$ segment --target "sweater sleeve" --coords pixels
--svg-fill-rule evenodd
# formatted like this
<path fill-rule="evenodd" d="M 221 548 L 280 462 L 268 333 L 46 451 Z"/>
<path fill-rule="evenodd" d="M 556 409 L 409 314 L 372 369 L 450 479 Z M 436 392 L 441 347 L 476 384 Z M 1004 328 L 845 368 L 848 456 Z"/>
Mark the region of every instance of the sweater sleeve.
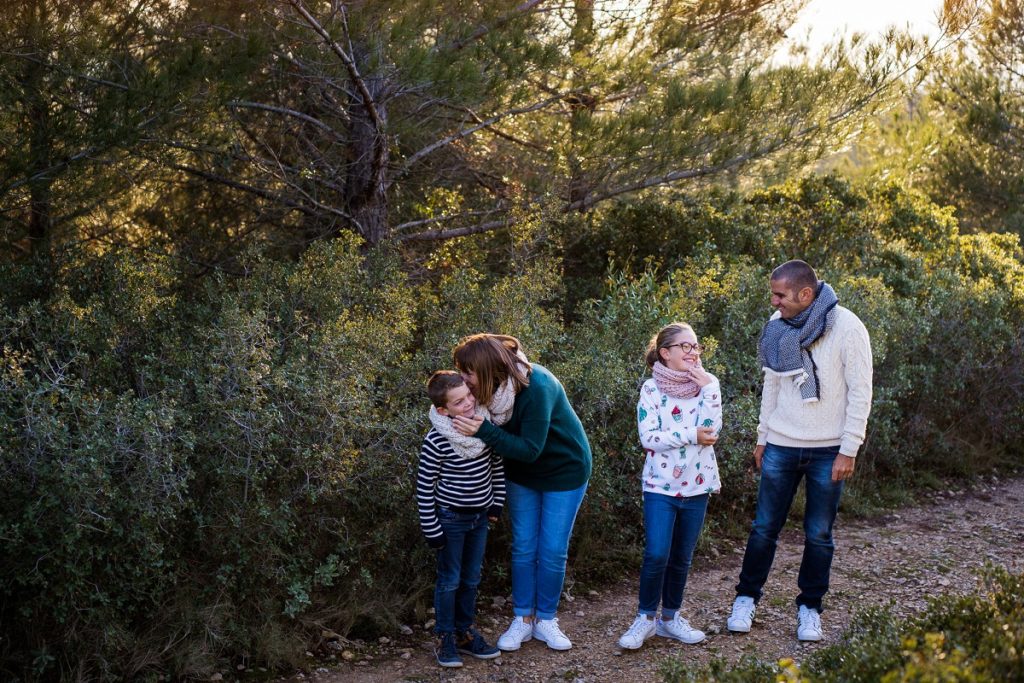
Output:
<path fill-rule="evenodd" d="M 416 495 L 419 519 L 421 530 L 428 541 L 432 539 L 440 539 L 443 535 L 443 530 L 437 517 L 436 494 L 436 485 L 440 472 L 440 458 L 432 443 L 425 438 L 421 447 L 418 466 Z"/>
<path fill-rule="evenodd" d="M 515 400 L 521 404 L 520 434 L 512 434 L 496 426 L 488 420 L 484 421 L 476 435 L 503 457 L 507 459 L 528 463 L 535 462 L 543 452 L 551 425 L 555 401 L 554 390 L 543 390 L 531 385 L 531 391 L 522 390 Z"/>
<path fill-rule="evenodd" d="M 492 450 L 490 455 L 491 461 L 491 476 L 493 496 L 492 508 L 489 512 L 499 513 L 504 505 L 506 493 L 504 468 L 503 461 L 500 455 Z"/>
<path fill-rule="evenodd" d="M 854 458 L 865 438 L 867 422 L 872 402 L 873 384 L 873 365 L 869 334 L 862 322 L 858 321 L 848 332 L 842 342 L 840 352 L 847 389 L 847 403 L 840 449 L 840 453 Z"/>
<path fill-rule="evenodd" d="M 702 389 L 698 417 L 698 427 L 712 427 L 716 436 L 720 433 L 723 425 L 722 416 L 722 397 L 720 384 L 716 378 Z"/>
<path fill-rule="evenodd" d="M 769 418 L 776 409 L 780 387 L 781 377 L 775 373 L 765 371 L 763 384 L 756 443 L 759 446 L 763 446 L 767 443 L 768 425 Z"/>
<path fill-rule="evenodd" d="M 681 425 L 676 429 L 664 430 L 659 410 L 660 391 L 650 391 L 650 384 L 646 383 L 641 389 L 637 410 L 638 429 L 641 446 L 648 451 L 661 452 L 678 449 L 690 443 L 696 443 L 696 425 L 685 426 Z"/>

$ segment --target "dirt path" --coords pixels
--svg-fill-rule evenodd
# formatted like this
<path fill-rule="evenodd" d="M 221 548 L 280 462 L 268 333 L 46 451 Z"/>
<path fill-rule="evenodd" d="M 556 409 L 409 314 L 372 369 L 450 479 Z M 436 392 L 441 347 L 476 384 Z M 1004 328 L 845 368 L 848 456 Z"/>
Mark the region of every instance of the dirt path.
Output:
<path fill-rule="evenodd" d="M 733 548 L 734 558 L 720 558 L 714 567 L 698 557 L 690 575 L 682 614 L 709 634 L 705 642 L 691 647 L 661 638 L 651 638 L 640 651 L 620 652 L 615 642 L 636 613 L 636 576 L 599 593 L 563 601 L 560 623 L 575 645 L 569 652 L 553 652 L 534 640 L 518 651 L 489 662 L 468 659 L 462 669 L 443 670 L 434 663 L 430 635 L 419 625 L 400 642 L 365 644 L 351 643 L 340 653 L 338 666 L 323 667 L 287 680 L 325 683 L 403 681 L 579 681 L 655 680 L 659 665 L 668 655 L 680 655 L 698 665 L 717 655 L 733 660 L 748 652 L 769 660 L 789 656 L 798 661 L 816 648 L 836 642 L 857 608 L 893 602 L 898 613 L 909 614 L 923 608 L 931 595 L 975 590 L 977 570 L 988 561 L 1020 572 L 1024 567 L 1024 479 L 985 482 L 969 492 L 942 492 L 926 504 L 868 521 L 839 520 L 836 533 L 837 547 L 823 621 L 825 637 L 821 644 L 801 644 L 796 641 L 793 601 L 802 545 L 800 532 L 786 528 L 751 634 L 730 635 L 724 625 L 732 599 L 743 547 Z M 486 636 L 493 642 L 511 617 L 509 608 L 482 607 L 479 621 Z"/>

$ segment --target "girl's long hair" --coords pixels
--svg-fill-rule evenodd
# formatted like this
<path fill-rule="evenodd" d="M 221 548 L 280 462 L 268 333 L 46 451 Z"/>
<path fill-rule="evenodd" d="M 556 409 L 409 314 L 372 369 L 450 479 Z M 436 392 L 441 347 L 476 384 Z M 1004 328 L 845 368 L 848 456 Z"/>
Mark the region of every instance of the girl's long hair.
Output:
<path fill-rule="evenodd" d="M 522 349 L 522 345 L 517 338 L 511 336 L 486 333 L 479 333 L 462 338 L 453 350 L 453 358 L 456 368 L 464 372 L 475 372 L 477 379 L 477 386 L 474 393 L 478 402 L 485 406 L 489 405 L 495 391 L 508 379 L 512 379 L 514 389 L 517 394 L 529 384 L 529 368 L 525 372 L 517 353 Z"/>

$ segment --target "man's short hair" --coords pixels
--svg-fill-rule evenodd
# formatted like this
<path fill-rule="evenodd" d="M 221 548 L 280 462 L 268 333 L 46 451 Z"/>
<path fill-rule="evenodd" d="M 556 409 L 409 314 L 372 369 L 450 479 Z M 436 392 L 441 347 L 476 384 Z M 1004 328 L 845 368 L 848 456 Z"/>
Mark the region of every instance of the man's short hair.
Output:
<path fill-rule="evenodd" d="M 449 391 L 465 384 L 465 381 L 460 373 L 452 370 L 440 370 L 433 373 L 428 380 L 427 385 L 427 393 L 434 406 L 438 408 L 445 408 L 448 402 L 447 397 Z"/>
<path fill-rule="evenodd" d="M 770 279 L 773 281 L 783 281 L 787 283 L 792 290 L 799 291 L 805 287 L 809 287 L 816 290 L 818 283 L 818 279 L 814 270 L 810 265 L 801 260 L 790 260 L 778 266 L 772 271 Z"/>

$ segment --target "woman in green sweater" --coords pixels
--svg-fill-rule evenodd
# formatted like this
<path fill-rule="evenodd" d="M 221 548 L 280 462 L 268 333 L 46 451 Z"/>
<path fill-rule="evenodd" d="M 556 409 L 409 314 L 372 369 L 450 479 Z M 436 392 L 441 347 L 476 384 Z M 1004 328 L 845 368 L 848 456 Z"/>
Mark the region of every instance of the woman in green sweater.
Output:
<path fill-rule="evenodd" d="M 514 620 L 498 641 L 498 648 L 510 652 L 534 637 L 556 650 L 568 650 L 572 643 L 558 627 L 556 615 L 564 579 L 569 541 L 577 513 L 585 493 L 592 468 L 591 450 L 583 427 L 557 378 L 543 366 L 528 361 L 517 338 L 484 333 L 466 337 L 454 348 L 454 362 L 479 403 L 488 407 L 494 421 L 462 417 L 452 419 L 457 430 L 466 435 L 476 436 L 504 458 L 506 478 L 506 508 L 509 513 L 512 536 L 511 578 Z"/>

